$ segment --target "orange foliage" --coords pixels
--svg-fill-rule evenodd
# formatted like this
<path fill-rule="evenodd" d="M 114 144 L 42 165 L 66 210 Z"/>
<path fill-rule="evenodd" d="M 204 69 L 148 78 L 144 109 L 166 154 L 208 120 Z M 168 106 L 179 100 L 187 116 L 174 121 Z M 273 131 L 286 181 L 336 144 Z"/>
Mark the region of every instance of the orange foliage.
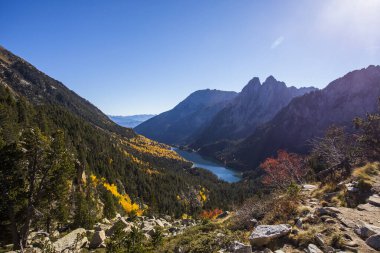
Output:
<path fill-rule="evenodd" d="M 224 212 L 220 209 L 217 208 L 213 210 L 206 210 L 202 211 L 202 213 L 200 215 L 201 218 L 204 219 L 214 220 L 216 218 L 221 214 Z"/>
<path fill-rule="evenodd" d="M 302 183 L 302 178 L 306 175 L 307 171 L 305 168 L 303 158 L 296 154 L 292 153 L 288 153 L 280 149 L 278 152 L 277 158 L 268 158 L 259 166 L 264 170 L 266 174 L 263 178 L 262 182 L 266 185 L 278 187 L 285 188 L 291 184 L 292 182 L 297 183 Z"/>

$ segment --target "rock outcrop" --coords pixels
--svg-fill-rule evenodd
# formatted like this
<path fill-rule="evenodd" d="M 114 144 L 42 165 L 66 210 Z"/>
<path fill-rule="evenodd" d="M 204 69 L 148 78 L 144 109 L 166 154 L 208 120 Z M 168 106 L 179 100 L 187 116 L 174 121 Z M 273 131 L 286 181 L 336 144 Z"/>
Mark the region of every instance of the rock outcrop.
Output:
<path fill-rule="evenodd" d="M 53 248 L 54 248 L 56 252 L 62 252 L 67 249 L 70 250 L 76 251 L 85 246 L 88 242 L 88 240 L 86 236 L 86 230 L 82 228 L 79 228 L 59 239 L 55 242 L 53 244 Z"/>
<path fill-rule="evenodd" d="M 279 225 L 260 225 L 256 227 L 252 233 L 249 238 L 251 245 L 256 246 L 261 246 L 266 245 L 272 240 L 286 235 L 290 233 L 291 231 L 291 226 L 287 224 L 281 224 Z"/>

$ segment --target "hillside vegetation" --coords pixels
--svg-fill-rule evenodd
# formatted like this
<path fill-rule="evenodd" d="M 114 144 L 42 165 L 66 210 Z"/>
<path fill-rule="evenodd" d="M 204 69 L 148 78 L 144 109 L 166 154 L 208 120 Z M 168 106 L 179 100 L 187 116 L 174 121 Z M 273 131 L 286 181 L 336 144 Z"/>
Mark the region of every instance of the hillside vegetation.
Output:
<path fill-rule="evenodd" d="M 132 211 L 141 211 L 145 214 L 169 214 L 175 217 L 199 214 L 204 208 L 227 207 L 244 199 L 245 185 L 235 187 L 219 180 L 210 173 L 199 169 L 191 168 L 191 164 L 181 158 L 167 146 L 148 139 L 135 133 L 130 129 L 118 126 L 99 110 L 57 81 L 47 76 L 20 58 L 1 48 L 0 53 L 0 130 L 1 189 L 3 196 L 0 203 L 1 221 L 1 240 L 5 243 L 13 242 L 16 248 L 25 247 L 31 229 L 42 229 L 50 231 L 57 229 L 73 229 L 79 227 L 92 228 L 96 221 L 106 216 L 110 217 L 118 212 L 127 214 L 122 202 L 126 200 L 133 206 Z M 112 187 L 91 184 L 91 175 L 104 181 Z M 57 214 L 45 215 L 58 207 L 61 211 Z M 116 188 L 119 195 L 107 190 Z M 203 195 L 208 197 L 201 201 Z"/>

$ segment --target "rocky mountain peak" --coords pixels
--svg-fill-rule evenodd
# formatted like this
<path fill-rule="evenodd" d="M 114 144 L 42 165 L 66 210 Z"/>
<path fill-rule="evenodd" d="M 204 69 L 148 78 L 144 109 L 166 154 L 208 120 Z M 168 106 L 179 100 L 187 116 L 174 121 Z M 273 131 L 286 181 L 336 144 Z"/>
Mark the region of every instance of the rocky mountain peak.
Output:
<path fill-rule="evenodd" d="M 246 86 L 244 86 L 241 92 L 241 94 L 248 93 L 252 93 L 252 91 L 259 89 L 261 87 L 261 83 L 259 78 L 257 77 L 255 77 L 251 79 Z"/>

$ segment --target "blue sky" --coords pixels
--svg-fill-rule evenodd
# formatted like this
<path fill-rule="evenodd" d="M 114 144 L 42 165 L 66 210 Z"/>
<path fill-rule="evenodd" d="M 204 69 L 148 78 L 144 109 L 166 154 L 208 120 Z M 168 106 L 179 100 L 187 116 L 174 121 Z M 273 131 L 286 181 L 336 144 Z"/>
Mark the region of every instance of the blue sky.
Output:
<path fill-rule="evenodd" d="M 108 114 L 126 115 L 144 113 L 159 113 L 170 109 L 195 90 L 208 88 L 239 91 L 252 77 L 257 76 L 262 80 L 270 74 L 292 86 L 315 86 L 321 88 L 336 78 L 352 70 L 380 63 L 380 0 L 321 0 L 317 1 L 305 0 L 268 0 L 264 1 L 242 0 L 148 0 L 125 1 L 67 0 L 63 1 L 49 0 L 0 0 L 0 44 L 20 56 L 87 99 Z"/>

